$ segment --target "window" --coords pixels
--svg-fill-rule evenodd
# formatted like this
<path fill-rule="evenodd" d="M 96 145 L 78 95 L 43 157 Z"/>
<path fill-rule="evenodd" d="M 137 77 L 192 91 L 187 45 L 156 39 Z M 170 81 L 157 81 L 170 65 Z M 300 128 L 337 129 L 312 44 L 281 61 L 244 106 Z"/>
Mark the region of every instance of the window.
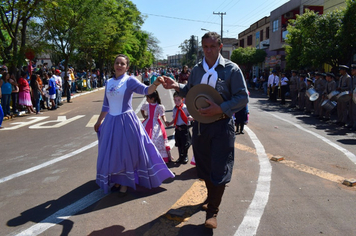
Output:
<path fill-rule="evenodd" d="M 276 32 L 278 29 L 279 22 L 280 21 L 277 20 L 273 21 L 273 27 L 272 32 Z"/>
<path fill-rule="evenodd" d="M 269 39 L 269 27 L 267 27 L 266 30 L 266 39 Z"/>
<path fill-rule="evenodd" d="M 288 31 L 286 30 L 282 32 L 282 41 L 284 42 L 288 33 Z"/>
<path fill-rule="evenodd" d="M 244 39 L 241 39 L 240 42 L 240 47 L 244 48 Z"/>
<path fill-rule="evenodd" d="M 247 38 L 247 44 L 248 46 L 252 45 L 252 35 L 249 35 Z"/>
<path fill-rule="evenodd" d="M 260 33 L 260 41 L 263 41 L 264 40 L 263 35 L 263 30 L 261 30 Z"/>

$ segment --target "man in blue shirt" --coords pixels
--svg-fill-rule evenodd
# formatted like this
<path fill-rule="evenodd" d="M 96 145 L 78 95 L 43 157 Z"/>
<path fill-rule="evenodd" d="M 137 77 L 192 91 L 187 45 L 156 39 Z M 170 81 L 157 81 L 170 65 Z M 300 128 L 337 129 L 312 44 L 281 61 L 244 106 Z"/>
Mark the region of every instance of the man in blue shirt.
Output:
<path fill-rule="evenodd" d="M 57 109 L 55 101 L 56 97 L 56 83 L 55 78 L 54 78 L 52 73 L 50 71 L 48 74 L 48 77 L 50 77 L 48 84 L 50 86 L 46 89 L 49 91 L 50 101 L 52 105 L 51 109 L 49 110 L 53 110 Z"/>

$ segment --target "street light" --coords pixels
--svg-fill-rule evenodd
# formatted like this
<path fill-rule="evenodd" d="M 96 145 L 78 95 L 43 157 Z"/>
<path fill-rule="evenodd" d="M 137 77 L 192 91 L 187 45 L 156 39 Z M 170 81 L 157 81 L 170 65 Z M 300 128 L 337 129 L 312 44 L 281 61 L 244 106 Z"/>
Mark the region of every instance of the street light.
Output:
<path fill-rule="evenodd" d="M 209 31 L 210 33 L 210 30 L 203 28 L 200 29 L 204 31 Z"/>

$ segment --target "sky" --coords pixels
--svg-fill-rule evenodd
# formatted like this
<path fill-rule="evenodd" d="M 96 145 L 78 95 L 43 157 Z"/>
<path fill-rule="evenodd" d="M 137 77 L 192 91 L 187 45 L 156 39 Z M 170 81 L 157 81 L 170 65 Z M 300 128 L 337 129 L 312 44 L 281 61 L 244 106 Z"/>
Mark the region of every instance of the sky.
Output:
<path fill-rule="evenodd" d="M 178 1 L 168 0 L 131 0 L 140 12 L 146 17 L 143 25 L 142 30 L 152 33 L 154 37 L 158 39 L 159 45 L 162 49 L 162 58 L 167 58 L 167 55 L 173 55 L 181 53 L 179 47 L 184 41 L 189 39 L 191 35 L 198 36 L 200 45 L 201 38 L 206 32 L 202 28 L 210 31 L 214 31 L 221 34 L 221 15 L 216 13 L 224 13 L 223 18 L 223 38 L 238 38 L 239 33 L 249 28 L 251 24 L 271 14 L 269 13 L 290 0 L 182 0 Z"/>

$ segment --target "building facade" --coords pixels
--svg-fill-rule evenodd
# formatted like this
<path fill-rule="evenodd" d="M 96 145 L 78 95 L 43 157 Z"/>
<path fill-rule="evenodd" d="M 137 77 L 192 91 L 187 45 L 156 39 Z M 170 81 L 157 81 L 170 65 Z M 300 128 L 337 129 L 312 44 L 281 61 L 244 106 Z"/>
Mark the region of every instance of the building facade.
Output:
<path fill-rule="evenodd" d="M 259 72 L 265 68 L 270 67 L 269 62 L 274 62 L 276 59 L 271 59 L 276 53 L 269 50 L 270 39 L 269 34 L 270 36 L 270 18 L 271 17 L 267 16 L 252 24 L 249 28 L 242 32 L 238 36 L 238 46 L 244 48 L 249 47 L 253 47 L 257 49 L 264 49 L 267 54 L 265 62 L 261 65 L 257 65 L 252 68 L 252 76 L 259 76 Z"/>
<path fill-rule="evenodd" d="M 296 15 L 301 15 L 307 11 L 307 9 L 323 14 L 324 10 L 324 0 L 315 0 L 311 2 L 310 0 L 292 0 L 279 7 L 272 11 L 270 15 L 270 46 L 269 50 L 276 52 L 277 65 L 284 69 L 286 64 L 285 59 L 285 50 L 283 47 L 285 44 L 285 40 L 288 33 L 287 28 L 289 23 L 288 21 L 292 19 L 296 19 Z M 309 5 L 310 2 L 314 5 Z"/>
<path fill-rule="evenodd" d="M 242 32 L 238 34 L 238 46 L 243 48 L 248 47 L 255 47 L 259 49 L 263 49 L 268 47 L 269 41 L 269 35 L 270 19 L 268 15 L 260 20 L 251 25 L 249 28 Z"/>
<path fill-rule="evenodd" d="M 169 67 L 178 68 L 182 68 L 182 60 L 184 56 L 183 54 L 177 54 L 175 55 L 167 56 L 167 66 Z"/>
<path fill-rule="evenodd" d="M 222 51 L 221 53 L 223 57 L 230 60 L 231 59 L 231 55 L 232 53 L 236 48 L 238 44 L 238 40 L 235 38 L 223 38 L 223 46 Z"/>
<path fill-rule="evenodd" d="M 346 4 L 345 0 L 324 0 L 324 12 L 328 12 L 333 10 L 338 9 L 346 8 Z"/>

